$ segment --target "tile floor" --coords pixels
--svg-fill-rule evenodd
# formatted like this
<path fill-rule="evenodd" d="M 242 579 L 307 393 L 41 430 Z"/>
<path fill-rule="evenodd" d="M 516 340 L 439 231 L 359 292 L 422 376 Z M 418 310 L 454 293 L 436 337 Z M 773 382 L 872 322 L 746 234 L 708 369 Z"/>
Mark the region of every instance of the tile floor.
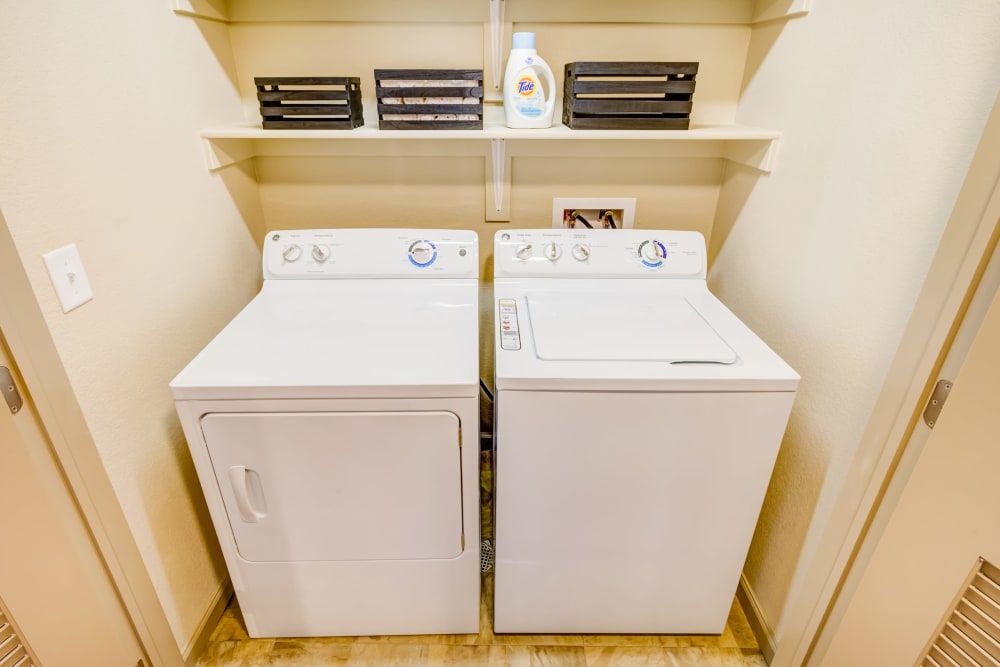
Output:
<path fill-rule="evenodd" d="M 249 639 L 237 603 L 233 600 L 220 620 L 198 662 L 198 667 L 443 667 L 447 666 L 530 667 L 767 667 L 739 603 L 734 601 L 724 633 L 718 636 L 640 635 L 494 635 L 492 627 L 493 574 L 483 574 L 480 631 L 477 635 L 434 635 L 269 639 Z M 484 453 L 481 479 L 483 536 L 492 536 L 492 483 L 489 455 Z"/>

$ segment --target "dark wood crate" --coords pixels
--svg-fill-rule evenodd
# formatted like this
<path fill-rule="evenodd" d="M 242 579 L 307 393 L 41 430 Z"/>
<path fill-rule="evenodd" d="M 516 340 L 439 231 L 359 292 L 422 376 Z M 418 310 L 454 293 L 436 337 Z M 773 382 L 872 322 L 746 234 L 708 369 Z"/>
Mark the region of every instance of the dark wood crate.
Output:
<path fill-rule="evenodd" d="M 262 126 L 266 129 L 326 129 L 349 130 L 363 125 L 363 111 L 360 84 L 360 79 L 355 77 L 255 77 L 255 81 L 262 119 Z"/>
<path fill-rule="evenodd" d="M 380 129 L 413 130 L 483 129 L 483 70 L 427 69 L 378 69 L 374 71 Z M 451 86 L 440 83 L 449 81 L 457 82 Z M 464 118 L 448 118 L 443 116 L 463 116 Z"/>
<path fill-rule="evenodd" d="M 573 129 L 646 129 L 665 130 L 688 129 L 698 66 L 698 62 L 576 62 L 565 65 L 563 108 L 563 124 Z"/>

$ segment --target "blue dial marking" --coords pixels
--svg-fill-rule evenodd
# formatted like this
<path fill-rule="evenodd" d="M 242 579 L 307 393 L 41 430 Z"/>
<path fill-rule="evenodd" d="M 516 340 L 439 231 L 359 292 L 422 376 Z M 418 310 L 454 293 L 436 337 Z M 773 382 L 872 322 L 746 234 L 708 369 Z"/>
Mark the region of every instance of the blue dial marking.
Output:
<path fill-rule="evenodd" d="M 653 243 L 658 246 L 661 252 L 662 259 L 655 262 L 651 262 L 643 258 L 641 260 L 642 264 L 650 268 L 657 268 L 663 265 L 668 253 L 663 243 L 659 241 L 649 241 L 642 244 L 639 249 L 640 257 L 644 246 L 648 243 Z"/>
<path fill-rule="evenodd" d="M 424 268 L 429 266 L 434 263 L 438 256 L 436 250 L 427 262 L 423 263 L 417 262 L 411 255 L 408 260 L 415 266 L 420 268 Z"/>
<path fill-rule="evenodd" d="M 419 268 L 425 268 L 431 265 L 436 261 L 438 254 L 435 243 L 425 240 L 416 242 L 410 246 L 408 257 L 409 261 L 415 266 Z M 425 262 L 418 262 L 413 255 L 413 249 L 417 244 L 422 242 L 428 244 L 433 251 L 430 258 Z"/>

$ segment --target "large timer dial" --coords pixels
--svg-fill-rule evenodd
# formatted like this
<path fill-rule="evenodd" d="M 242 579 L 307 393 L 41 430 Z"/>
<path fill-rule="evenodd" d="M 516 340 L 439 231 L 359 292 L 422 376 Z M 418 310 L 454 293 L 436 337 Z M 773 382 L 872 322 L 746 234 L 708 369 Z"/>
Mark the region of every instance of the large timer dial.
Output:
<path fill-rule="evenodd" d="M 408 254 L 409 261 L 414 265 L 421 268 L 430 266 L 434 263 L 438 255 L 435 244 L 427 240 L 421 240 L 415 242 L 409 247 Z"/>
<path fill-rule="evenodd" d="M 638 255 L 643 265 L 652 268 L 662 266 L 667 256 L 667 251 L 663 243 L 658 240 L 651 239 L 641 243 L 638 250 Z"/>

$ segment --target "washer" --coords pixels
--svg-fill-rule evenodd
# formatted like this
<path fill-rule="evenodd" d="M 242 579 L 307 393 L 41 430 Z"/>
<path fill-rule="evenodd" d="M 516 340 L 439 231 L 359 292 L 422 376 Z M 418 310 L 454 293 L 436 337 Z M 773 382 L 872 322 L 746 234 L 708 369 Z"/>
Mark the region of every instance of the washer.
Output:
<path fill-rule="evenodd" d="M 479 629 L 478 262 L 477 237 L 472 231 L 344 229 L 272 232 L 263 246 L 264 284 L 259 294 L 170 384 L 179 415 L 250 637 L 449 633 L 476 633 Z"/>
<path fill-rule="evenodd" d="M 696 232 L 550 229 L 498 232 L 495 238 L 496 358 L 496 493 L 495 632 L 717 634 L 723 631 L 797 388 L 799 376 L 712 295 L 706 285 L 706 249 L 703 237 Z"/>

